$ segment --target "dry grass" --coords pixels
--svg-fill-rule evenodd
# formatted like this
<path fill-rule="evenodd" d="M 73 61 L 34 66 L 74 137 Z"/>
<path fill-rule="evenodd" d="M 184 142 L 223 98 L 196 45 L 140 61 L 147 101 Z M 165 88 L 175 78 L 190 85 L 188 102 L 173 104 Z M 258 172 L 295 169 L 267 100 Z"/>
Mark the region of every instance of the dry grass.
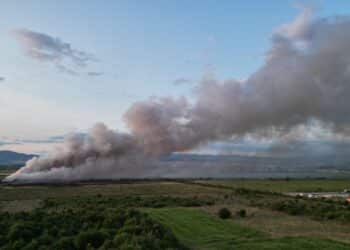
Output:
<path fill-rule="evenodd" d="M 219 185 L 224 187 L 237 188 L 244 188 L 248 189 L 265 191 L 278 192 L 312 192 L 317 191 L 340 192 L 346 189 L 350 189 L 350 179 L 293 179 L 291 180 L 200 180 L 195 182 L 200 183 L 206 183 L 214 185 Z"/>
<path fill-rule="evenodd" d="M 16 170 L 10 169 L 0 169 L 0 183 L 2 179 L 3 179 L 7 176 L 14 172 Z"/>
<path fill-rule="evenodd" d="M 41 206 L 41 200 L 14 200 L 12 201 L 4 201 L 0 202 L 0 210 L 4 212 L 10 212 L 12 213 L 26 211 L 30 211 Z"/>
<path fill-rule="evenodd" d="M 339 241 L 350 243 L 350 224 L 344 224 L 333 221 L 317 221 L 301 216 L 291 216 L 284 213 L 254 207 L 244 206 L 240 204 L 233 205 L 231 204 L 218 205 L 199 208 L 215 216 L 220 208 L 224 206 L 228 208 L 234 216 L 233 216 L 232 220 L 241 225 L 246 227 L 255 229 L 262 232 L 268 233 L 271 237 L 278 238 L 286 236 L 294 237 L 299 236 L 316 237 L 333 239 Z M 240 218 L 234 214 L 241 209 L 245 209 L 247 212 L 247 217 L 243 218 Z"/>
<path fill-rule="evenodd" d="M 6 185 L 0 186 L 0 201 L 22 200 L 41 199 L 52 197 L 62 197 L 87 196 L 102 194 L 107 196 L 130 195 L 164 195 L 187 196 L 200 196 L 204 195 L 206 196 L 217 195 L 231 192 L 228 190 L 224 190 L 207 187 L 197 186 L 174 182 L 160 182 L 155 182 L 136 183 L 126 184 L 108 184 L 94 185 L 96 184 L 78 185 L 44 186 L 45 185 L 33 186 L 10 186 Z"/>

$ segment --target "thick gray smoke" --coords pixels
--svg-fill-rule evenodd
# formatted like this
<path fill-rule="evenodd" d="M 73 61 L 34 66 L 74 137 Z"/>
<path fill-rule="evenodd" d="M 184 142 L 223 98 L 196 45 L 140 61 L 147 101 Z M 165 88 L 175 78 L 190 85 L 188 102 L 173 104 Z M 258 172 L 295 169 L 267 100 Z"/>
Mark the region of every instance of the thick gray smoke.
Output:
<path fill-rule="evenodd" d="M 155 98 L 133 104 L 125 114 L 124 119 L 132 134 L 122 134 L 109 130 L 103 125 L 99 124 L 84 138 L 74 137 L 68 138 L 64 146 L 46 157 L 31 160 L 21 169 L 6 180 L 38 178 L 69 179 L 114 178 L 146 176 L 151 173 L 158 156 L 191 149 L 201 144 L 234 136 L 241 136 L 248 133 L 263 136 L 282 136 L 301 124 L 306 124 L 313 120 L 332 128 L 336 134 L 348 133 L 350 126 L 350 21 L 349 17 L 314 18 L 311 9 L 305 9 L 294 21 L 277 28 L 272 37 L 272 45 L 266 55 L 265 63 L 259 70 L 244 81 L 229 80 L 221 82 L 211 78 L 204 78 L 196 89 L 197 99 L 193 105 L 184 98 Z"/>
<path fill-rule="evenodd" d="M 68 136 L 65 140 L 63 146 L 58 148 L 45 157 L 34 158 L 28 161 L 25 166 L 20 169 L 15 173 L 7 178 L 6 181 L 46 182 L 47 181 L 68 181 L 93 179 L 120 178 L 134 176 L 135 178 L 140 177 L 144 177 L 144 171 L 147 170 L 147 166 L 151 166 L 152 161 L 147 157 L 147 164 L 141 147 L 139 147 L 134 137 L 127 134 L 120 133 L 110 130 L 104 124 L 100 123 L 94 126 L 86 136 L 81 134 Z M 114 172 L 112 167 L 117 167 L 118 171 Z"/>

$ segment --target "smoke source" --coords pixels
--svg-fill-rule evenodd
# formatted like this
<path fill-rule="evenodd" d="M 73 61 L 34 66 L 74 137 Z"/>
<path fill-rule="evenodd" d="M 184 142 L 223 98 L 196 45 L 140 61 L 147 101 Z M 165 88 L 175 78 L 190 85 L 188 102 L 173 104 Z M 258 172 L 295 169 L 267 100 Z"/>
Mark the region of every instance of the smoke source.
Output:
<path fill-rule="evenodd" d="M 347 134 L 349 130 L 350 115 L 350 21 L 349 17 L 314 18 L 311 9 L 305 8 L 293 22 L 281 26 L 272 34 L 272 45 L 266 54 L 265 62 L 260 69 L 244 81 L 229 80 L 222 82 L 209 77 L 204 78 L 196 89 L 197 99 L 193 105 L 184 98 L 153 98 L 145 101 L 134 103 L 124 115 L 124 120 L 130 130 L 130 134 L 119 133 L 108 129 L 104 124 L 97 124 L 86 137 L 72 136 L 67 139 L 63 146 L 47 156 L 30 160 L 25 166 L 4 181 L 14 181 L 73 180 L 105 178 L 142 177 L 152 175 L 152 171 L 158 167 L 156 158 L 169 153 L 189 150 L 201 144 L 230 137 L 251 134 L 262 136 L 281 136 L 296 127 L 314 120 L 333 129 L 334 133 Z"/>

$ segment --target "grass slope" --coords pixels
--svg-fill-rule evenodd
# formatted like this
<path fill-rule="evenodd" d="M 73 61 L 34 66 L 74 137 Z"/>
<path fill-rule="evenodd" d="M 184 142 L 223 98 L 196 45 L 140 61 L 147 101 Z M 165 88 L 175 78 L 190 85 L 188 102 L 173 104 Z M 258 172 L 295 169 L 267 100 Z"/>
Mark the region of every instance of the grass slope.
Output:
<path fill-rule="evenodd" d="M 216 217 L 211 216 L 203 211 L 194 209 L 176 208 L 168 208 L 164 209 L 146 209 L 147 213 L 153 218 L 172 230 L 176 237 L 187 246 L 194 249 L 213 250 L 237 249 L 248 250 L 252 249 L 285 250 L 298 250 L 302 249 L 329 250 L 337 249 L 341 250 L 350 249 L 350 246 L 339 242 L 324 239 L 301 237 L 288 237 L 273 239 L 269 238 L 266 234 L 261 233 L 253 229 L 247 228 L 234 223 L 230 220 L 222 220 Z"/>

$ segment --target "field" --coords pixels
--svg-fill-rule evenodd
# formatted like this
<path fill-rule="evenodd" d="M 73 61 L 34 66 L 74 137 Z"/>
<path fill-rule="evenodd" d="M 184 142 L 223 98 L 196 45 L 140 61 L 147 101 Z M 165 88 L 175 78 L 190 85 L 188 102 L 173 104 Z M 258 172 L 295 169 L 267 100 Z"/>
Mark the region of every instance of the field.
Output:
<path fill-rule="evenodd" d="M 285 196 L 284 192 L 329 191 L 341 191 L 350 187 L 350 181 L 346 180 L 306 180 L 152 180 L 99 183 L 83 183 L 71 185 L 28 185 L 24 186 L 0 185 L 0 225 L 2 229 L 0 233 L 0 249 L 41 249 L 95 249 L 272 249 L 350 249 L 350 206 L 342 199 L 313 199 Z M 225 207 L 230 213 L 229 218 L 223 219 L 218 216 L 218 211 Z M 50 243 L 54 239 L 56 246 Z"/>
<path fill-rule="evenodd" d="M 0 167 L 0 181 L 10 174 L 14 171 L 13 169 L 4 167 Z"/>
<path fill-rule="evenodd" d="M 214 185 L 221 185 L 226 187 L 239 188 L 243 188 L 283 193 L 288 192 L 340 192 L 346 189 L 350 189 L 350 179 L 294 179 L 278 180 L 271 179 L 273 180 L 217 180 L 195 181 L 198 183 L 206 183 Z"/>
<path fill-rule="evenodd" d="M 195 249 L 348 249 L 347 245 L 317 238 L 284 237 L 278 238 L 272 238 L 267 233 L 263 233 L 254 229 L 240 225 L 236 223 L 211 216 L 204 212 L 192 209 L 176 208 L 171 209 L 156 209 L 148 210 L 152 218 L 154 218 L 173 230 L 175 235 L 183 242 L 187 245 Z"/>

